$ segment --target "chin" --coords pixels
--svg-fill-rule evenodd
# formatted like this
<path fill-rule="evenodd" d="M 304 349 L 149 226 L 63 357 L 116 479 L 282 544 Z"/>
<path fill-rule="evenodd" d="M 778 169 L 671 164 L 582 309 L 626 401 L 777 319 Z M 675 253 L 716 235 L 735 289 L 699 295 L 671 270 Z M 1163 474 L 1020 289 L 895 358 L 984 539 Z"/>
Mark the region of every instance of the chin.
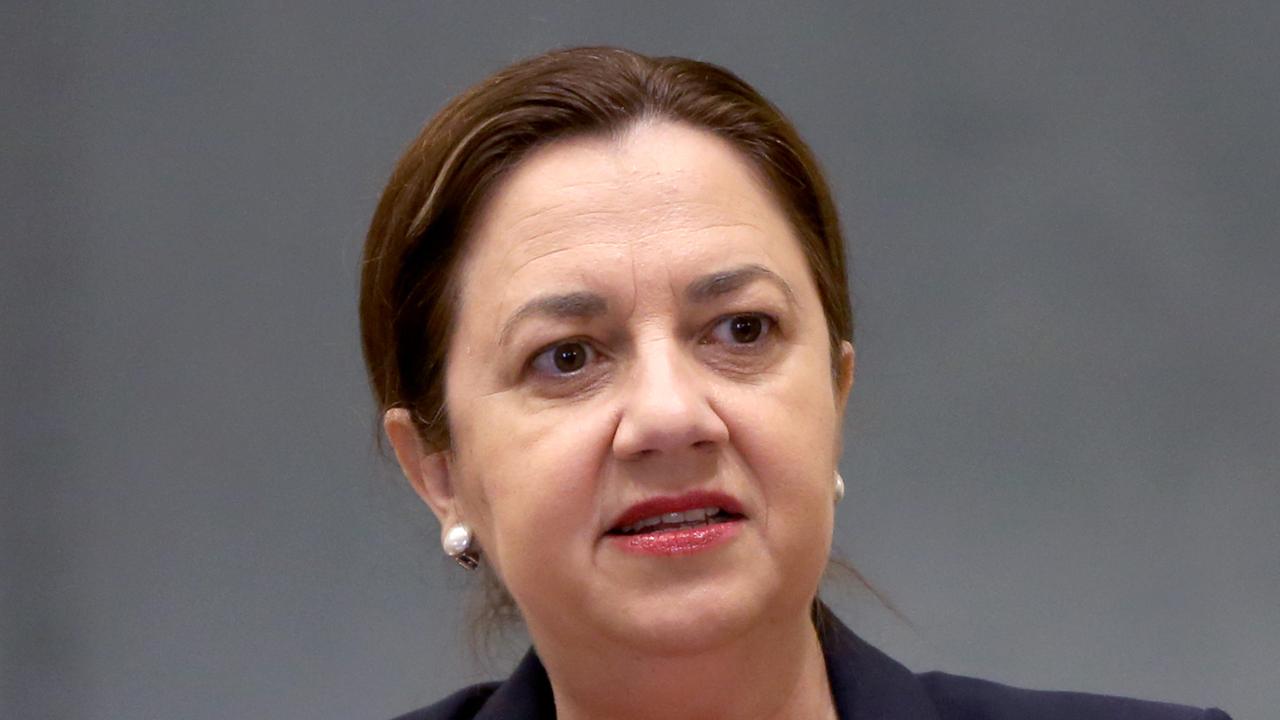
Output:
<path fill-rule="evenodd" d="M 646 654 L 666 656 L 690 655 L 710 651 L 728 644 L 764 623 L 770 622 L 784 599 L 777 596 L 777 589 L 713 586 L 650 593 L 642 597 L 632 597 L 604 608 L 597 618 L 606 628 L 606 632 L 618 642 Z"/>

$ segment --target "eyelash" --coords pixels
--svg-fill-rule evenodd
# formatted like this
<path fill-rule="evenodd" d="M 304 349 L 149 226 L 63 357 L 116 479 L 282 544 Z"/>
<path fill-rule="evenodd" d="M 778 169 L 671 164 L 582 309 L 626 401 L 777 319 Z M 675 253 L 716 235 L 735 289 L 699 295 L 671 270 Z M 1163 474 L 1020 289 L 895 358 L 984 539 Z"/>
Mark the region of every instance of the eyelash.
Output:
<path fill-rule="evenodd" d="M 724 345 L 734 352 L 750 351 L 758 348 L 772 339 L 772 335 L 777 332 L 777 321 L 773 316 L 758 312 L 743 312 L 718 317 L 698 343 L 702 345 L 717 343 Z M 589 366 L 597 362 L 602 353 L 587 339 L 568 338 L 544 347 L 533 355 L 528 363 L 529 369 L 536 374 L 549 379 L 565 379 L 578 376 L 588 370 Z M 739 343 L 728 340 L 713 340 L 713 335 L 722 327 L 731 332 L 728 323 L 746 318 L 759 321 L 761 325 L 758 336 L 749 342 Z M 582 348 L 586 356 L 579 368 L 566 372 L 558 372 L 555 366 L 556 359 L 555 352 L 573 346 Z"/>

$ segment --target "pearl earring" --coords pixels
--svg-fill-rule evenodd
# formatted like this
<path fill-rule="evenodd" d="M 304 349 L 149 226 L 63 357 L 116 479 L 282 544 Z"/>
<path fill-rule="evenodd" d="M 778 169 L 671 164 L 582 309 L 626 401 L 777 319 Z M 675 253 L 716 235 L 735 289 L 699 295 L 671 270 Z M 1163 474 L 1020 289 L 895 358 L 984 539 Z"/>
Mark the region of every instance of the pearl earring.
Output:
<path fill-rule="evenodd" d="M 834 474 L 834 501 L 837 505 L 841 501 L 845 494 L 845 484 L 843 478 L 837 470 Z"/>
<path fill-rule="evenodd" d="M 473 536 L 469 527 L 463 523 L 457 523 L 448 528 L 442 539 L 442 545 L 445 553 L 466 569 L 473 570 L 478 566 L 479 560 L 478 553 L 472 551 Z"/>

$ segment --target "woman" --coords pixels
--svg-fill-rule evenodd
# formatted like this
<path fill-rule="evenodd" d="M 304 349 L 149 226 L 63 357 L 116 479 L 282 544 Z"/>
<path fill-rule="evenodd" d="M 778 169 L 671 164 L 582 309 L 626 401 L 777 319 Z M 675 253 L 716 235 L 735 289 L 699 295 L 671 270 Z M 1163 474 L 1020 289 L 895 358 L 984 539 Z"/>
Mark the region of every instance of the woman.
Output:
<path fill-rule="evenodd" d="M 856 638 L 815 599 L 844 485 L 837 471 L 842 413 L 854 379 L 853 325 L 840 230 L 827 187 L 810 152 L 787 121 L 754 90 L 724 69 L 684 59 L 651 58 L 618 49 L 590 48 L 550 53 L 512 66 L 461 95 L 431 121 L 397 166 L 373 218 L 364 257 L 361 306 L 364 353 L 387 434 L 408 480 L 441 521 L 443 550 L 465 567 L 491 572 L 515 603 L 535 646 L 508 681 L 469 688 L 405 718 L 1109 718 L 1224 718 L 1221 712 L 1078 694 L 1037 693 L 939 674 L 914 675 Z"/>

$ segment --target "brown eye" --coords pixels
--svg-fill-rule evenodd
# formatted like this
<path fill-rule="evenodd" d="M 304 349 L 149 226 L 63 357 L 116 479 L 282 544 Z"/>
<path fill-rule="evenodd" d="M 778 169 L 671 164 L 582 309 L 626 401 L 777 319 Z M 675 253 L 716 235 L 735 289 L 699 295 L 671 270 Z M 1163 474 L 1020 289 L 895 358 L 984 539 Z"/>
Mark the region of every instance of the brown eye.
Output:
<path fill-rule="evenodd" d="M 731 319 L 730 332 L 735 341 L 741 343 L 749 343 L 753 342 L 760 336 L 762 329 L 762 323 L 758 317 L 748 316 L 741 316 Z"/>
<path fill-rule="evenodd" d="M 580 343 L 567 343 L 553 348 L 553 360 L 557 370 L 564 373 L 572 372 L 578 370 L 585 364 L 586 356 L 585 348 Z"/>
<path fill-rule="evenodd" d="M 742 314 L 726 317 L 719 321 L 712 330 L 712 336 L 714 341 L 730 345 L 749 345 L 757 342 L 771 330 L 772 322 L 768 317 L 754 314 Z"/>
<path fill-rule="evenodd" d="M 537 372 L 551 376 L 572 374 L 584 368 L 593 358 L 595 354 L 593 349 L 585 343 L 576 341 L 569 341 L 556 344 L 539 353 L 532 361 L 532 366 Z"/>

